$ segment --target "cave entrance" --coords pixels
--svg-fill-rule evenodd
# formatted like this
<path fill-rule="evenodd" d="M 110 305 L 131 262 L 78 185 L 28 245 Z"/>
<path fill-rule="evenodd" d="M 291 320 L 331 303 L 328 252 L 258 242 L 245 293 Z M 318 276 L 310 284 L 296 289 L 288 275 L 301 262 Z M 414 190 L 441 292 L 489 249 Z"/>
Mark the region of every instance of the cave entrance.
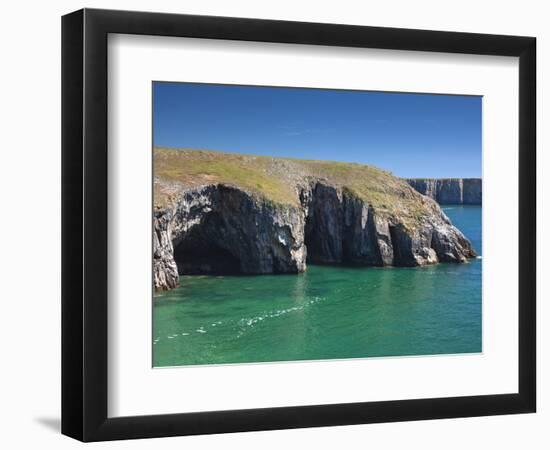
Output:
<path fill-rule="evenodd" d="M 318 183 L 313 189 L 308 211 L 305 222 L 304 238 L 304 242 L 307 248 L 307 262 L 311 264 L 336 264 L 342 262 L 343 249 L 342 246 L 342 229 L 343 225 L 342 208 L 335 188 Z"/>
<path fill-rule="evenodd" d="M 201 274 L 224 275 L 231 275 L 241 273 L 241 264 L 239 258 L 223 247 L 223 224 L 220 219 L 213 215 L 193 227 L 174 247 L 174 258 L 180 275 L 194 275 Z"/>
<path fill-rule="evenodd" d="M 329 257 L 330 251 L 327 244 L 326 233 L 315 219 L 315 218 L 309 215 L 306 219 L 304 238 L 304 243 L 307 249 L 307 264 L 323 264 L 331 262 Z"/>

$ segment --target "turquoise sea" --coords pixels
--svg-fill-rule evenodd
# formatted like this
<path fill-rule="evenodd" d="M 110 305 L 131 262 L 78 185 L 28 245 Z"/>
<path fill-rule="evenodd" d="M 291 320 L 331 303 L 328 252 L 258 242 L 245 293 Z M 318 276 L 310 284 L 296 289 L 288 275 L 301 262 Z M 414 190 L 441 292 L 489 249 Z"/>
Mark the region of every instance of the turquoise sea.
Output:
<path fill-rule="evenodd" d="M 160 294 L 153 301 L 153 363 L 154 367 L 205 364 L 214 364 L 391 356 L 448 354 L 481 352 L 482 332 L 481 280 L 482 260 L 480 256 L 466 264 L 444 264 L 415 268 L 369 268 L 318 266 L 310 265 L 303 275 L 222 276 L 183 276 L 180 288 Z M 453 222 L 472 242 L 477 252 L 481 256 L 481 206 L 449 206 L 442 208 Z"/>

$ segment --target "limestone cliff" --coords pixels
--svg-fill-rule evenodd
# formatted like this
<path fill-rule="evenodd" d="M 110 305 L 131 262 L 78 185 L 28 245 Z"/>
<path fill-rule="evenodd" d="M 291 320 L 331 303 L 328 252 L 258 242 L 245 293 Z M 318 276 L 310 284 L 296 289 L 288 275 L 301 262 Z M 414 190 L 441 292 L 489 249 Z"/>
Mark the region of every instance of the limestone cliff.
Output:
<path fill-rule="evenodd" d="M 298 273 L 306 270 L 307 263 L 334 264 L 351 264 L 369 266 L 414 266 L 444 262 L 463 262 L 476 254 L 470 242 L 456 229 L 434 201 L 419 194 L 405 182 L 384 171 L 363 165 L 273 158 L 188 150 L 155 149 L 155 195 L 153 248 L 154 252 L 154 285 L 157 290 L 178 287 L 180 274 L 243 274 Z"/>
<path fill-rule="evenodd" d="M 440 204 L 453 204 L 482 205 L 482 182 L 480 178 L 463 178 L 441 179 L 418 179 L 405 179 L 409 184 L 420 193 L 429 197 L 435 200 Z"/>

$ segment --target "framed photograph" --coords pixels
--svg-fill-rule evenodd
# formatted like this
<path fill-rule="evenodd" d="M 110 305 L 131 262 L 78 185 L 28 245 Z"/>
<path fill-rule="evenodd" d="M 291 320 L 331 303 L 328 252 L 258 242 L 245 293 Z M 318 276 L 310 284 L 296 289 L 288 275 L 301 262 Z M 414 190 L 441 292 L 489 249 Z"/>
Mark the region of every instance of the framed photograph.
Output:
<path fill-rule="evenodd" d="M 84 9 L 62 17 L 62 236 L 62 433 L 83 441 L 93 441 L 536 412 L 535 230 L 536 38 L 341 25 Z"/>

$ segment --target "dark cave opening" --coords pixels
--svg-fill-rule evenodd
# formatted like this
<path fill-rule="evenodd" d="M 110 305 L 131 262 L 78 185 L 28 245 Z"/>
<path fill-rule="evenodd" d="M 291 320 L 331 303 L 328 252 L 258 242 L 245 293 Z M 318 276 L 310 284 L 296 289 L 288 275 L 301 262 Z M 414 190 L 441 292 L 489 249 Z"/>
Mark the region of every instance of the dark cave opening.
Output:
<path fill-rule="evenodd" d="M 197 275 L 201 274 L 224 275 L 232 275 L 241 273 L 241 263 L 238 257 L 237 257 L 221 245 L 224 239 L 223 227 L 223 223 L 220 218 L 216 218 L 214 215 L 196 225 L 174 246 L 174 258 L 180 275 Z"/>
<path fill-rule="evenodd" d="M 407 233 L 402 225 L 389 225 L 390 236 L 393 250 L 393 265 L 405 267 L 413 267 L 418 265 L 413 252 L 412 245 L 411 236 Z"/>
<path fill-rule="evenodd" d="M 312 188 L 311 197 L 309 203 L 308 213 L 305 219 L 304 242 L 307 249 L 307 262 L 311 264 L 335 264 L 342 263 L 343 250 L 342 246 L 343 242 L 343 221 L 341 201 L 338 197 L 337 190 L 332 187 L 319 183 Z"/>
<path fill-rule="evenodd" d="M 304 243 L 307 249 L 307 263 L 312 264 L 328 264 L 335 263 L 334 255 L 339 253 L 338 248 L 333 248 L 335 243 L 332 238 L 324 228 L 321 223 L 317 222 L 313 217 L 309 216 L 306 219 L 306 223 L 304 233 Z"/>

